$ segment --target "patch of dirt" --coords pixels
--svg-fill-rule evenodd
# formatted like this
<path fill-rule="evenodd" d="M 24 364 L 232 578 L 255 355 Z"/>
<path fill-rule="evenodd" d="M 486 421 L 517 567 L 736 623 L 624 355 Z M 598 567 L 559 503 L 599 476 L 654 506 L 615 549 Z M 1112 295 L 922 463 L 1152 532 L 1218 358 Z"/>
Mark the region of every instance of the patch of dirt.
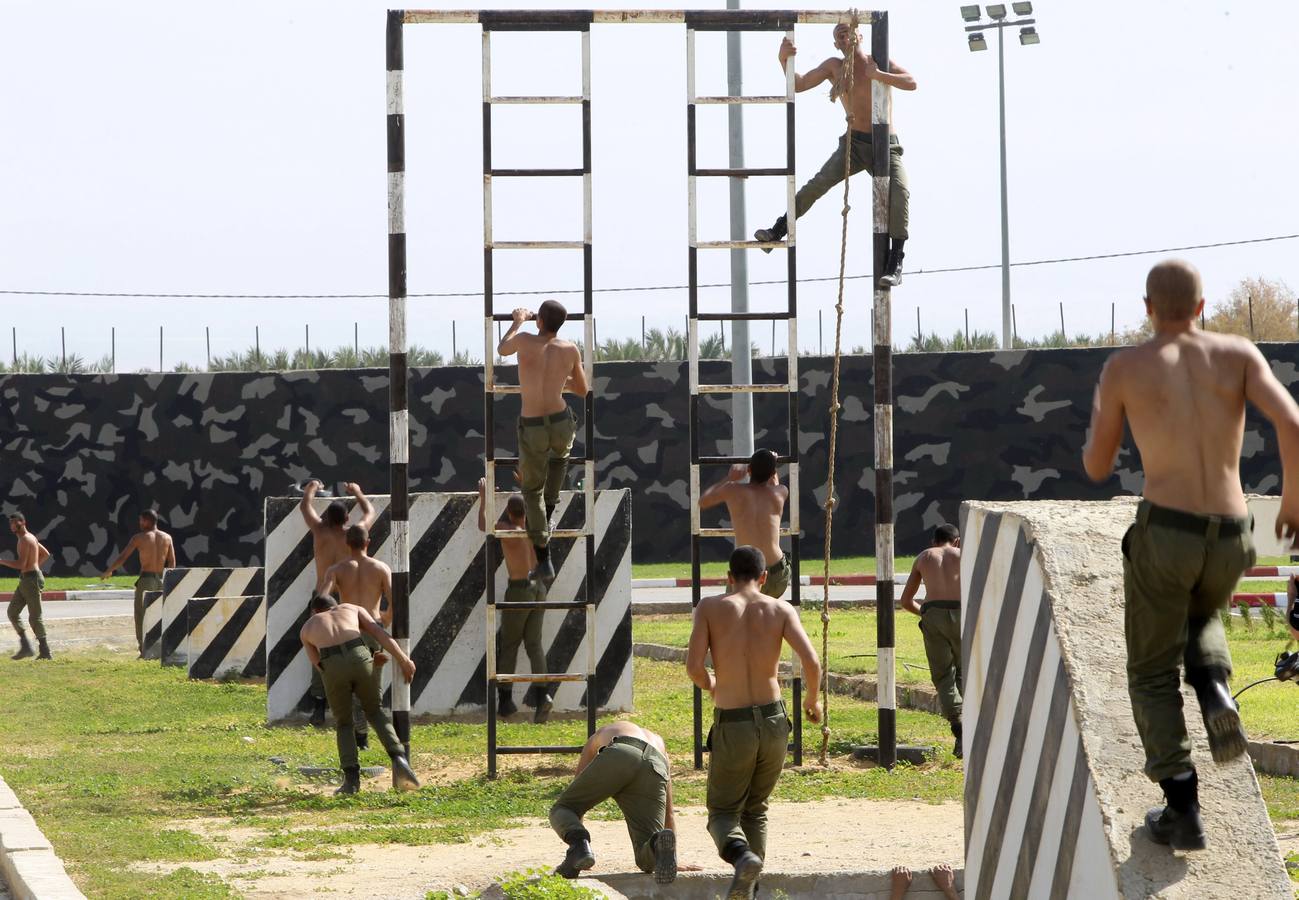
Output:
<path fill-rule="evenodd" d="M 519 827 L 482 834 L 466 843 L 423 846 L 375 845 L 323 848 L 348 854 L 346 859 L 310 859 L 308 854 L 255 848 L 262 831 L 217 819 L 179 821 L 175 824 L 209 839 L 225 856 L 217 861 L 184 863 L 192 869 L 221 876 L 249 899 L 286 900 L 323 893 L 339 897 L 423 898 L 428 891 L 462 885 L 479 890 L 507 871 L 537 867 L 550 870 L 562 859 L 564 847 L 543 819 L 520 820 Z M 877 870 L 904 864 L 917 871 L 944 862 L 959 867 L 963 854 L 963 813 L 961 804 L 852 800 L 773 804 L 769 813 L 768 872 L 790 873 Z M 706 829 L 707 813 L 703 807 L 687 807 L 677 811 L 678 860 L 723 874 L 729 869 L 718 857 Z M 637 871 L 623 821 L 587 818 L 597 859 L 591 877 Z M 177 864 L 139 864 L 138 868 L 164 872 L 181 867 Z"/>

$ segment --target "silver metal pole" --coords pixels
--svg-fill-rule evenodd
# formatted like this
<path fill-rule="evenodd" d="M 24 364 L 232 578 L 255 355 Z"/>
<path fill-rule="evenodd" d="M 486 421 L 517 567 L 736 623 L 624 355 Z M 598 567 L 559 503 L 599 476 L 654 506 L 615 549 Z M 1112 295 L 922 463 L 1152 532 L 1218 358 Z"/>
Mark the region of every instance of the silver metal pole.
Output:
<path fill-rule="evenodd" d="M 1009 244 L 1007 174 L 1006 121 L 1004 62 L 1004 28 L 998 28 L 1000 137 L 1001 215 L 1002 278 L 1003 333 L 1002 345 L 1003 349 L 1011 349 L 1013 345 L 1013 331 L 1011 307 Z"/>
<path fill-rule="evenodd" d="M 748 456 L 754 452 L 752 393 L 742 392 L 732 395 L 733 416 L 732 456 Z M 732 381 L 736 384 L 752 384 L 752 359 L 748 320 L 732 321 Z M 731 275 L 731 311 L 743 314 L 749 310 L 747 260 L 747 250 L 734 248 L 730 253 Z M 747 240 L 744 179 L 729 178 L 730 238 L 733 242 Z M 731 102 L 728 106 L 728 165 L 734 169 L 744 168 L 742 104 Z M 741 32 L 727 31 L 727 69 L 728 95 L 742 96 Z M 740 9 L 739 0 L 727 0 L 727 9 Z"/>

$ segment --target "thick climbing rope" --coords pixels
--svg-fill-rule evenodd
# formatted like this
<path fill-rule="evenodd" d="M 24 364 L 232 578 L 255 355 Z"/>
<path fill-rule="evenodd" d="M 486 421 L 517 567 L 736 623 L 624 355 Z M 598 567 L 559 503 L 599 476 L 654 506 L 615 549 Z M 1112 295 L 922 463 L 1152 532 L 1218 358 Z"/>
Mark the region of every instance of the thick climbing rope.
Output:
<path fill-rule="evenodd" d="M 826 496 L 825 503 L 824 575 L 821 618 L 822 628 L 822 681 L 821 690 L 823 707 L 819 764 L 828 768 L 828 744 L 831 735 L 829 701 L 829 652 L 831 559 L 833 512 L 837 502 L 835 491 L 835 464 L 838 420 L 840 408 L 839 397 L 841 350 L 846 264 L 853 129 L 852 96 L 857 47 L 858 12 L 852 9 L 849 15 L 850 34 L 845 54 L 840 96 L 848 97 L 847 105 L 844 164 L 842 222 L 832 377 L 830 407 L 830 429 Z"/>

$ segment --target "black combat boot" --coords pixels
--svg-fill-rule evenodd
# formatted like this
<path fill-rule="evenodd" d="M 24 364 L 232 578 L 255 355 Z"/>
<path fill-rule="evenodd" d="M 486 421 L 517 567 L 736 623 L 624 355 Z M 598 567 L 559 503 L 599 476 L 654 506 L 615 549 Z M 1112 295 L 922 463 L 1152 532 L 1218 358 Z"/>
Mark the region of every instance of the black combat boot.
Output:
<path fill-rule="evenodd" d="M 393 788 L 398 791 L 411 791 L 420 789 L 420 782 L 404 755 L 399 754 L 391 757 Z"/>
<path fill-rule="evenodd" d="M 548 527 L 552 524 L 553 513 L 556 508 L 556 503 L 545 502 L 545 509 L 546 519 Z"/>
<path fill-rule="evenodd" d="M 536 690 L 535 699 L 534 724 L 540 724 L 545 723 L 548 719 L 549 715 L 553 709 L 554 701 L 553 697 L 549 690 L 539 685 Z"/>
<path fill-rule="evenodd" d="M 354 732 L 356 746 L 358 750 L 367 750 L 369 747 L 369 731 Z"/>
<path fill-rule="evenodd" d="M 48 643 L 46 638 L 39 638 L 38 641 L 39 653 L 36 659 L 43 660 L 52 660 L 52 657 Z"/>
<path fill-rule="evenodd" d="M 1171 846 L 1174 850 L 1189 851 L 1206 849 L 1206 842 L 1198 799 L 1198 777 L 1193 769 L 1189 777 L 1176 777 L 1164 779 L 1159 782 L 1167 801 L 1167 806 L 1162 809 L 1152 809 L 1146 814 L 1145 824 L 1152 840 L 1162 845 Z"/>
<path fill-rule="evenodd" d="M 963 745 L 962 741 L 963 735 L 961 719 L 954 719 L 949 722 L 955 741 L 953 752 L 955 757 L 959 759 L 963 759 Z"/>
<path fill-rule="evenodd" d="M 674 832 L 664 828 L 651 837 L 651 847 L 655 860 L 653 873 L 656 883 L 663 884 L 671 883 L 675 880 L 677 871 L 676 841 Z"/>
<path fill-rule="evenodd" d="M 506 685 L 498 688 L 498 696 L 497 711 L 498 717 L 503 718 L 509 717 L 517 712 L 518 708 L 513 698 L 513 685 Z"/>
<path fill-rule="evenodd" d="M 786 215 L 781 215 L 769 229 L 759 229 L 753 234 L 756 241 L 764 243 L 770 243 L 782 240 L 787 236 L 787 220 Z M 764 253 L 770 253 L 772 248 L 764 247 L 762 249 Z"/>
<path fill-rule="evenodd" d="M 904 256 L 903 248 L 904 240 L 894 240 L 888 255 L 884 272 L 880 280 L 880 287 L 895 287 L 901 285 L 903 276 L 902 267 Z"/>
<path fill-rule="evenodd" d="M 529 574 L 529 580 L 538 581 L 548 590 L 555 580 L 555 572 L 550 559 L 549 546 L 533 546 L 537 559 L 537 565 Z"/>
<path fill-rule="evenodd" d="M 723 860 L 734 865 L 734 875 L 726 896 L 726 900 L 753 900 L 757 882 L 762 870 L 763 862 L 749 847 L 745 841 L 733 840 L 720 852 Z"/>
<path fill-rule="evenodd" d="M 1215 763 L 1225 763 L 1248 752 L 1248 742 L 1239 717 L 1238 708 L 1227 685 L 1228 673 L 1219 667 L 1206 667 L 1187 671 L 1186 680 L 1195 690 L 1207 732 L 1210 750 Z"/>
<path fill-rule="evenodd" d="M 569 846 L 568 850 L 564 859 L 556 869 L 555 874 L 567 879 L 576 879 L 580 872 L 592 868 L 595 860 L 590 843 L 590 833 L 584 829 L 579 828 L 569 831 L 564 839 Z"/>
<path fill-rule="evenodd" d="M 327 702 L 325 698 L 313 698 L 313 708 L 309 723 L 314 727 L 321 728 L 325 727 L 326 717 L 326 708 Z"/>
<path fill-rule="evenodd" d="M 359 766 L 350 766 L 343 769 L 344 777 L 342 785 L 334 792 L 336 796 L 349 795 L 358 793 L 360 789 L 360 771 Z"/>
<path fill-rule="evenodd" d="M 19 660 L 29 658 L 36 654 L 25 632 L 20 630 L 18 633 L 20 644 L 19 650 L 10 658 L 14 660 Z"/>

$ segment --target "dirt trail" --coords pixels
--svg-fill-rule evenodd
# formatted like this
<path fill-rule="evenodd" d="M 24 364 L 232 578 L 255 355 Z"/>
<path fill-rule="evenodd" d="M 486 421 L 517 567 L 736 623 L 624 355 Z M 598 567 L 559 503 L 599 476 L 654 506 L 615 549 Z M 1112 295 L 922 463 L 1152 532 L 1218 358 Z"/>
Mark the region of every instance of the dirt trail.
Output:
<path fill-rule="evenodd" d="M 250 899 L 277 900 L 327 893 L 332 897 L 421 898 L 432 889 L 481 888 L 505 872 L 535 867 L 550 869 L 562 858 L 563 845 L 543 820 L 520 820 L 520 827 L 480 835 L 467 843 L 424 846 L 363 845 L 347 848 L 348 859 L 308 860 L 300 853 L 260 850 L 251 846 L 261 835 L 256 829 L 234 827 L 225 820 L 188 821 L 176 824 L 220 841 L 216 846 L 228 856 L 216 861 L 184 864 L 191 868 L 219 875 Z M 961 804 L 854 800 L 827 800 L 814 802 L 772 804 L 768 871 L 789 873 L 876 870 L 903 864 L 918 870 L 942 863 L 960 866 L 963 846 Z M 598 861 L 591 875 L 636 871 L 623 822 L 587 819 Z M 725 871 L 706 832 L 706 811 L 699 806 L 678 811 L 679 859 L 719 873 Z M 145 869 L 164 872 L 178 865 L 140 865 Z"/>

